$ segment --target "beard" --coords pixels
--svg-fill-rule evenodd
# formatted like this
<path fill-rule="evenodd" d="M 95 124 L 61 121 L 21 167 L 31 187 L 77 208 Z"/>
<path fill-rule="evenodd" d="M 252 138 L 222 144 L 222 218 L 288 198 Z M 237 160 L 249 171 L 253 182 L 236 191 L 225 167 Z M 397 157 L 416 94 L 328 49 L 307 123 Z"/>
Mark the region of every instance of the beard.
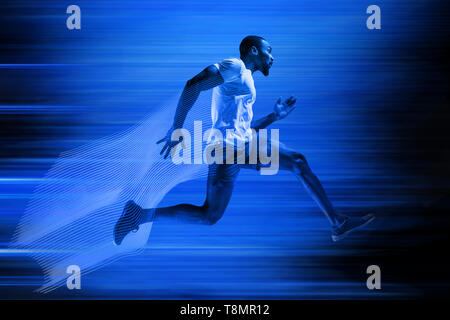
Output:
<path fill-rule="evenodd" d="M 268 76 L 269 75 L 269 71 L 271 66 L 267 64 L 265 64 L 261 70 L 261 72 L 262 72 L 264 76 Z"/>

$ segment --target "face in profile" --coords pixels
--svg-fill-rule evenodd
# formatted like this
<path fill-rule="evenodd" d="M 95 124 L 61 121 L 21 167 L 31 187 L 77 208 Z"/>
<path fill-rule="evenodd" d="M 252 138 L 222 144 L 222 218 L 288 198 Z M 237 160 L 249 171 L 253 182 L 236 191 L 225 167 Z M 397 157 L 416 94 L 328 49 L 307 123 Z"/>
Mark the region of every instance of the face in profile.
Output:
<path fill-rule="evenodd" d="M 265 75 L 263 76 L 267 76 L 269 75 L 269 71 L 272 65 L 274 60 L 272 54 L 271 55 L 272 49 L 272 48 L 269 43 L 265 40 L 261 40 L 260 46 L 257 58 L 257 63 L 258 69 Z"/>

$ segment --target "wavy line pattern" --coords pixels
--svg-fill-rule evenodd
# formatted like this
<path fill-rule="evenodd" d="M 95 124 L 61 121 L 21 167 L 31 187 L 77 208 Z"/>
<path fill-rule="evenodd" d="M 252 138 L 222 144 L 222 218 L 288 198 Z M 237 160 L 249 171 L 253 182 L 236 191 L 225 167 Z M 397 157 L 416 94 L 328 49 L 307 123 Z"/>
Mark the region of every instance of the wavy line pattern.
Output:
<path fill-rule="evenodd" d="M 163 137 L 171 123 L 174 108 L 176 104 L 174 99 L 169 105 L 128 130 L 93 142 L 62 153 L 36 189 L 16 230 L 12 243 L 12 247 L 32 250 L 30 254 L 44 270 L 45 282 L 37 291 L 47 293 L 64 284 L 68 276 L 65 269 L 70 265 L 78 265 L 84 275 L 127 255 L 138 254 L 146 243 L 153 223 L 145 224 L 137 233 L 127 236 L 119 247 L 113 244 L 113 229 L 125 203 L 131 199 L 145 208 L 155 207 L 171 189 L 180 183 L 207 176 L 207 165 L 177 165 L 159 155 L 162 145 L 157 145 L 156 141 Z M 186 121 L 186 129 L 192 132 L 194 119 L 203 121 L 203 131 L 210 127 L 209 112 L 206 112 L 207 103 L 202 103 L 203 107 L 195 107 Z M 202 150 L 192 150 L 193 156 Z"/>

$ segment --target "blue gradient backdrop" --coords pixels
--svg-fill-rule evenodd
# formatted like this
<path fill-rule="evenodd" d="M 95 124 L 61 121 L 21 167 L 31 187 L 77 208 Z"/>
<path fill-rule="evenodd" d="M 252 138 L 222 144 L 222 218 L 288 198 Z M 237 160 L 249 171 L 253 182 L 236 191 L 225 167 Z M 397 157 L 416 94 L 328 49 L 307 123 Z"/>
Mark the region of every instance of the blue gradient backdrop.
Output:
<path fill-rule="evenodd" d="M 446 231 L 429 226 L 426 217 L 441 210 L 427 209 L 448 196 L 448 134 L 442 134 L 448 112 L 439 112 L 438 118 L 432 118 L 436 110 L 448 110 L 448 66 L 444 46 L 447 39 L 448 23 L 437 1 L 366 1 L 354 0 L 332 1 L 219 1 L 75 1 L 82 11 L 82 30 L 70 31 L 65 26 L 67 1 L 2 1 L 0 69 L 0 102 L 2 144 L 0 156 L 0 298 L 226 298 L 262 298 L 285 299 L 318 298 L 410 298 L 438 292 L 440 283 L 448 285 L 448 279 L 434 279 L 414 272 L 431 272 L 437 262 L 430 256 L 421 259 L 426 243 L 439 242 Z M 170 98 L 179 95 L 186 80 L 207 66 L 227 57 L 238 56 L 239 41 L 248 34 L 262 35 L 272 44 L 275 61 L 270 76 L 255 75 L 257 98 L 254 108 L 255 118 L 268 114 L 278 96 L 298 96 L 298 108 L 289 117 L 273 126 L 280 129 L 280 141 L 304 153 L 338 209 L 350 215 L 375 210 L 379 218 L 370 227 L 337 244 L 331 242 L 328 222 L 294 177 L 284 171 L 275 176 L 261 176 L 255 172 L 241 171 L 231 202 L 223 218 L 217 225 L 210 227 L 162 223 L 154 225 L 148 248 L 142 255 L 125 258 L 82 278 L 82 291 L 75 292 L 62 288 L 46 296 L 31 293 L 42 281 L 42 272 L 24 253 L 7 250 L 11 236 L 33 189 L 60 152 L 129 127 Z M 160 205 L 168 205 L 180 202 L 203 203 L 206 181 L 199 180 L 180 185 L 171 191 Z M 376 292 L 367 290 L 365 269 L 372 264 L 380 265 L 383 272 L 383 290 Z M 382 14 L 382 30 L 368 30 L 366 8 L 372 4 L 380 5 Z M 447 226 L 447 214 L 434 214 L 433 226 Z M 427 135 L 420 135 L 417 130 L 422 124 Z M 415 250 L 419 252 L 415 258 L 406 254 Z"/>

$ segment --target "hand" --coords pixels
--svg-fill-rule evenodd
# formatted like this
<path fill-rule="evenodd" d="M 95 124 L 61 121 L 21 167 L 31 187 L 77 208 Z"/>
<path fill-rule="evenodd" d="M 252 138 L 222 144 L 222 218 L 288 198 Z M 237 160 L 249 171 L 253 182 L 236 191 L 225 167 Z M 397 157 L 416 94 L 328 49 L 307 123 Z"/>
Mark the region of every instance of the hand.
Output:
<path fill-rule="evenodd" d="M 157 140 L 157 144 L 162 143 L 160 142 L 165 142 L 165 143 L 160 153 L 161 156 L 165 151 L 164 158 L 165 159 L 169 156 L 170 152 L 174 146 L 175 147 L 178 143 L 182 142 L 182 138 L 181 136 L 179 141 L 172 141 L 171 137 L 173 132 L 176 129 L 172 126 L 168 131 L 165 137 L 158 141 Z"/>
<path fill-rule="evenodd" d="M 278 120 L 283 119 L 295 109 L 296 98 L 292 96 L 283 102 L 282 101 L 281 97 L 278 99 L 274 107 L 274 113 L 277 121 Z"/>

